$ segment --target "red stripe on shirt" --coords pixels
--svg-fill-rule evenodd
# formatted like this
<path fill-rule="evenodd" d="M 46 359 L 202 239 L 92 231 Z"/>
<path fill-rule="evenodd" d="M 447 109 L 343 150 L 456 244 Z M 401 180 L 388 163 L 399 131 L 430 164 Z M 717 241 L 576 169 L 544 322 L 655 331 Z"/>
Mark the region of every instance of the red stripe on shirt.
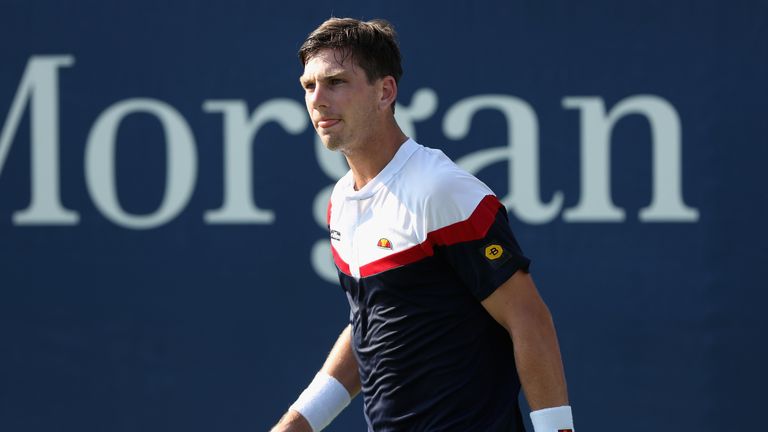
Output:
<path fill-rule="evenodd" d="M 413 263 L 433 255 L 435 246 L 448 246 L 458 243 L 480 239 L 484 237 L 492 225 L 498 212 L 502 205 L 494 195 L 487 195 L 481 201 L 470 216 L 466 219 L 436 230 L 428 234 L 426 240 L 420 244 L 411 247 L 405 250 L 388 256 L 360 267 L 360 277 L 366 277 L 409 264 Z M 334 259 L 341 270 L 349 275 L 349 267 L 338 255 L 334 249 Z M 338 263 L 346 265 L 346 272 Z"/>

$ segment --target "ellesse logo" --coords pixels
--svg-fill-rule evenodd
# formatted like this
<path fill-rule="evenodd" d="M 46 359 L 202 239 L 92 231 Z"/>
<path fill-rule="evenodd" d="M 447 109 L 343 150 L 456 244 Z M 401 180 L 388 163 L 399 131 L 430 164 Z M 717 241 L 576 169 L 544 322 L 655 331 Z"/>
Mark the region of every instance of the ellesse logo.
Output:
<path fill-rule="evenodd" d="M 377 247 L 384 249 L 392 250 L 393 249 L 391 241 L 385 238 L 380 238 L 377 243 Z"/>

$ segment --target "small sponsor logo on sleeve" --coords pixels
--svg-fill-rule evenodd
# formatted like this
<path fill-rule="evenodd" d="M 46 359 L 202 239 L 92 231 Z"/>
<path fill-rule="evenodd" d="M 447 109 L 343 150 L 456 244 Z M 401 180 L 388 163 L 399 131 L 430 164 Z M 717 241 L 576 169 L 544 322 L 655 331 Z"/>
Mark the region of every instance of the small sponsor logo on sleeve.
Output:
<path fill-rule="evenodd" d="M 340 241 L 341 235 L 341 234 L 339 231 L 331 229 L 330 232 L 330 238 L 333 240 Z"/>
<path fill-rule="evenodd" d="M 484 256 L 488 263 L 495 269 L 500 267 L 511 258 L 511 256 L 500 243 L 493 242 L 488 244 L 487 244 L 480 249 L 480 253 Z"/>
<path fill-rule="evenodd" d="M 377 247 L 381 248 L 382 249 L 392 250 L 393 249 L 391 241 L 385 238 L 380 238 L 377 243 Z"/>
<path fill-rule="evenodd" d="M 503 256 L 504 250 L 500 245 L 496 244 L 487 245 L 484 250 L 486 258 L 493 261 L 499 259 Z"/>

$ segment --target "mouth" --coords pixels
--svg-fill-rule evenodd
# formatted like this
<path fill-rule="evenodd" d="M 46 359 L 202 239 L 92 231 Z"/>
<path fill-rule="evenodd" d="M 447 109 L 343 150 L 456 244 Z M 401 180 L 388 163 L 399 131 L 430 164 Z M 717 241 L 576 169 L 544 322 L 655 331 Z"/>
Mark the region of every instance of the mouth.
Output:
<path fill-rule="evenodd" d="M 342 120 L 338 119 L 322 119 L 317 122 L 317 127 L 319 128 L 326 129 L 334 126 L 340 122 Z"/>

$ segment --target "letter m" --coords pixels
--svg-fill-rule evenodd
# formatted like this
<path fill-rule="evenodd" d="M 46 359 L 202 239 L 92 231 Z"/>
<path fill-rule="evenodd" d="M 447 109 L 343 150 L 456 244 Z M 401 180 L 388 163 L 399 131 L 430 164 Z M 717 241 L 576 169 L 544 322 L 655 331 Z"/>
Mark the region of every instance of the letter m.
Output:
<path fill-rule="evenodd" d="M 79 214 L 62 206 L 60 194 L 59 155 L 59 103 L 58 68 L 74 65 L 74 57 L 70 55 L 34 56 L 29 60 L 5 122 L 0 133 L 0 176 L 23 113 L 28 105 L 30 109 L 31 142 L 30 158 L 31 198 L 28 208 L 13 213 L 13 223 L 17 225 L 74 225 L 78 223 Z"/>

